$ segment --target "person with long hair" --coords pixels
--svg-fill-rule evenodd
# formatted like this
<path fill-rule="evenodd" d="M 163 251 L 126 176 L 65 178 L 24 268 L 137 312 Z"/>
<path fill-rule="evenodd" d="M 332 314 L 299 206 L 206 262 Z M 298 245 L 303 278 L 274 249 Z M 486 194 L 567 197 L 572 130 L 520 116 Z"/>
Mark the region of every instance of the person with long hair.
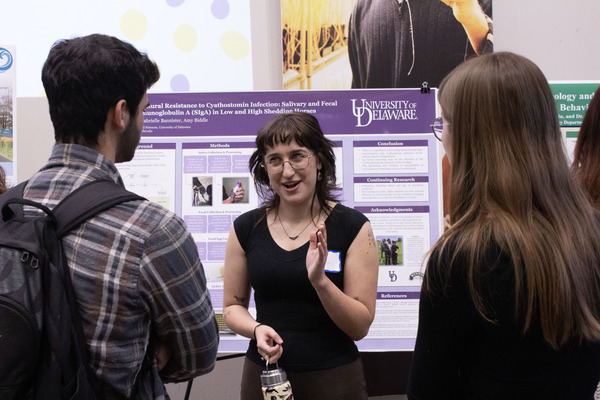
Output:
<path fill-rule="evenodd" d="M 583 119 L 576 142 L 573 155 L 573 161 L 571 168 L 577 180 L 583 187 L 595 208 L 600 209 L 600 86 L 595 92 Z M 600 384 L 599 382 L 594 399 L 600 399 Z"/>
<path fill-rule="evenodd" d="M 551 90 L 541 70 L 531 61 L 514 53 L 500 52 L 471 59 L 457 67 L 441 83 L 438 95 L 442 115 L 432 126 L 439 131 L 451 165 L 450 225 L 430 252 L 421 293 L 418 331 L 408 386 L 408 399 L 546 399 L 591 400 L 600 377 L 600 241 L 599 216 L 570 172 Z"/>
<path fill-rule="evenodd" d="M 577 179 L 586 191 L 591 201 L 596 208 L 600 209 L 600 88 L 598 88 L 589 104 L 581 125 L 574 150 L 572 169 Z"/>
<path fill-rule="evenodd" d="M 246 355 L 241 386 L 241 400 L 263 400 L 260 375 L 267 365 L 276 363 L 286 371 L 296 399 L 326 400 L 333 399 L 367 399 L 366 385 L 360 355 L 354 342 L 365 337 L 374 318 L 377 287 L 378 253 L 376 242 L 368 219 L 361 213 L 336 202 L 335 159 L 332 142 L 325 137 L 316 118 L 306 112 L 276 115 L 258 132 L 255 151 L 248 162 L 257 190 L 264 201 L 261 207 L 243 214 L 235 220 L 227 242 L 224 270 L 224 316 L 227 326 L 235 332 L 251 339 Z M 248 310 L 252 288 L 256 307 L 256 319 Z"/>

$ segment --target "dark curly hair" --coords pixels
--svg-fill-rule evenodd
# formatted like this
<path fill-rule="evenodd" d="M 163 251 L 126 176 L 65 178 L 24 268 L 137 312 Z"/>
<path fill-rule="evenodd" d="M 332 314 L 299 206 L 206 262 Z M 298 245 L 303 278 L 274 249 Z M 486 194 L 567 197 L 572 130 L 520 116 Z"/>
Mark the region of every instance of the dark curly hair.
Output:
<path fill-rule="evenodd" d="M 317 119 L 310 114 L 299 112 L 276 115 L 262 128 L 258 132 L 256 139 L 256 148 L 249 161 L 249 168 L 253 175 L 257 191 L 262 197 L 265 210 L 277 209 L 280 199 L 278 195 L 269 185 L 269 177 L 262 165 L 267 149 L 281 143 L 287 144 L 293 141 L 315 153 L 322 165 L 320 171 L 321 179 L 316 181 L 315 196 L 319 204 L 320 209 L 329 213 L 331 209 L 329 202 L 338 200 L 333 192 L 337 189 L 336 182 L 335 157 L 333 150 L 333 142 L 325 137 Z"/>

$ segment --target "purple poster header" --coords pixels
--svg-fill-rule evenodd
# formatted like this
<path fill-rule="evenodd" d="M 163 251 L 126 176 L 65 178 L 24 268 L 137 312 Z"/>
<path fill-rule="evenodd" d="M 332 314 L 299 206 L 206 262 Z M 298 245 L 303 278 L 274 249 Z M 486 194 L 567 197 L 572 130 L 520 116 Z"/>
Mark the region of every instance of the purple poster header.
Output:
<path fill-rule="evenodd" d="M 140 143 L 137 148 L 139 150 L 159 150 L 172 149 L 176 149 L 176 144 L 174 143 L 147 143 L 143 142 L 145 143 Z"/>
<path fill-rule="evenodd" d="M 218 149 L 241 148 L 251 148 L 251 149 L 255 148 L 255 142 L 213 142 L 211 143 L 182 143 L 182 149 Z"/>
<path fill-rule="evenodd" d="M 354 141 L 353 144 L 354 147 L 410 147 L 427 146 L 428 144 L 427 140 L 380 140 L 376 141 Z"/>
<path fill-rule="evenodd" d="M 220 93 L 186 93 L 148 94 L 150 105 L 144 113 L 143 137 L 253 135 L 275 115 L 299 111 L 312 114 L 318 119 L 325 134 L 343 134 L 430 133 L 430 123 L 435 117 L 435 90 L 425 94 L 415 89 L 353 89 L 355 90 L 242 92 Z"/>
<path fill-rule="evenodd" d="M 429 182 L 429 177 L 425 176 L 422 177 L 416 176 L 412 177 L 354 177 L 354 183 L 414 183 L 418 183 Z"/>
<path fill-rule="evenodd" d="M 412 300 L 420 298 L 420 292 L 377 292 L 377 300 Z"/>
<path fill-rule="evenodd" d="M 363 214 L 370 213 L 430 213 L 430 206 L 406 206 L 374 207 L 362 206 L 360 207 L 353 207 L 358 211 L 362 212 Z"/>

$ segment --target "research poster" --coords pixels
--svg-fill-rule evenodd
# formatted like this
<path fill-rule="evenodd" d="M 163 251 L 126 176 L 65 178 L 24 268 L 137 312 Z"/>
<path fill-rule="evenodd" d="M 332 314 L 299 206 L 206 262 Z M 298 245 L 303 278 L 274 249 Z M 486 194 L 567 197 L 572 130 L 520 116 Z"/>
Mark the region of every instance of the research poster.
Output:
<path fill-rule="evenodd" d="M 365 214 L 371 222 L 380 252 L 380 261 L 376 317 L 367 337 L 357 343 L 361 351 L 412 351 L 417 331 L 419 295 L 426 253 L 441 234 L 442 226 L 440 145 L 429 127 L 436 115 L 435 89 L 428 93 L 412 89 L 383 89 L 379 90 L 239 92 L 215 93 L 149 94 L 150 105 L 144 113 L 144 129 L 138 151 L 131 162 L 119 165 L 126 186 L 173 211 L 183 218 L 194 238 L 206 273 L 208 284 L 221 329 L 220 351 L 228 353 L 245 352 L 249 340 L 229 332 L 222 320 L 223 270 L 226 242 L 233 222 L 240 214 L 260 206 L 261 201 L 248 168 L 248 161 L 253 152 L 256 133 L 273 115 L 298 111 L 313 114 L 319 121 L 326 136 L 334 142 L 340 202 Z M 233 203 L 233 191 L 244 190 L 242 199 Z M 252 302 L 249 311 L 255 312 Z"/>
<path fill-rule="evenodd" d="M 575 144 L 577 139 L 580 127 L 590 102 L 599 86 L 600 82 L 594 81 L 552 81 L 549 82 L 555 101 L 558 113 L 561 130 L 565 144 L 566 150 L 570 160 L 572 161 Z"/>

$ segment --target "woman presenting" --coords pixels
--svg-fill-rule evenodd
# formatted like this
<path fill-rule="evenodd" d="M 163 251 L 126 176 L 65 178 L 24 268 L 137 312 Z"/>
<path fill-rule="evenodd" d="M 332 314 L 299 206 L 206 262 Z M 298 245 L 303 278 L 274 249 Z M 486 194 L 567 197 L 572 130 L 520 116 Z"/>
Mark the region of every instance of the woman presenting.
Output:
<path fill-rule="evenodd" d="M 360 356 L 354 341 L 365 337 L 374 318 L 378 268 L 378 251 L 369 221 L 363 214 L 335 202 L 335 159 L 331 141 L 325 138 L 317 120 L 308 113 L 277 115 L 258 132 L 255 151 L 249 161 L 257 189 L 265 200 L 261 208 L 245 213 L 236 219 L 227 243 L 224 276 L 224 313 L 226 324 L 235 332 L 251 339 L 245 360 L 241 389 L 241 400 L 262 400 L 260 375 L 267 363 L 277 363 L 286 370 L 296 399 L 368 399 Z M 251 290 L 253 288 L 257 314 L 256 319 L 248 312 Z"/>

